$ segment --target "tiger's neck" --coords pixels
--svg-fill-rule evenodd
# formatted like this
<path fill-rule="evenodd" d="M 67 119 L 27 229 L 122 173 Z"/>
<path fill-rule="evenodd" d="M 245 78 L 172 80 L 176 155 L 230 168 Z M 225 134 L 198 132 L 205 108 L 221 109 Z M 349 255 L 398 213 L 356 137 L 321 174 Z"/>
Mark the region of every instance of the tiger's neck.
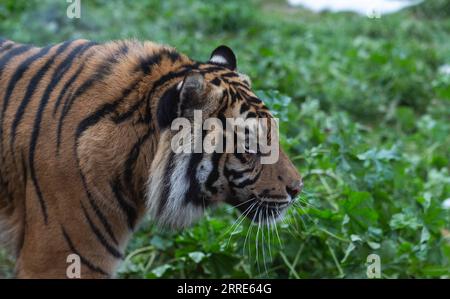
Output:
<path fill-rule="evenodd" d="M 134 63 L 133 70 L 139 73 L 138 77 L 129 81 L 129 86 L 133 86 L 134 90 L 130 93 L 129 97 L 113 114 L 111 119 L 117 126 L 115 130 L 120 129 L 120 134 L 108 141 L 110 145 L 112 140 L 116 140 L 116 145 L 113 149 L 114 153 L 121 152 L 126 155 L 122 158 L 122 166 L 117 169 L 116 174 L 112 179 L 113 193 L 116 198 L 122 194 L 134 204 L 136 208 L 126 207 L 128 227 L 133 230 L 147 211 L 146 201 L 153 200 L 147 197 L 147 186 L 153 163 L 158 159 L 157 155 L 158 147 L 167 140 L 162 140 L 158 120 L 158 116 L 161 99 L 167 91 L 180 82 L 196 63 L 185 56 L 176 52 L 174 49 L 147 42 L 139 45 L 132 44 L 128 53 L 128 60 Z M 127 77 L 123 74 L 116 74 L 117 79 Z M 124 134 L 127 138 L 124 141 Z"/>

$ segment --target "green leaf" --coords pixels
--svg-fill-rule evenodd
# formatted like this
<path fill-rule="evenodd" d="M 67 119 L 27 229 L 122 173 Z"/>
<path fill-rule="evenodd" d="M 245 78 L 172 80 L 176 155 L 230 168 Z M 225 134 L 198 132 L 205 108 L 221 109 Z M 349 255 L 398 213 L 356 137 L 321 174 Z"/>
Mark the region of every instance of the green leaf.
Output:
<path fill-rule="evenodd" d="M 199 263 L 204 259 L 206 255 L 202 252 L 201 252 L 195 251 L 197 252 L 192 252 L 187 255 L 196 263 Z"/>
<path fill-rule="evenodd" d="M 341 201 L 340 204 L 352 220 L 350 223 L 357 224 L 362 227 L 366 229 L 370 226 L 372 226 L 376 224 L 378 217 L 377 213 L 373 206 L 373 199 L 370 193 L 366 192 L 351 192 L 347 199 Z"/>
<path fill-rule="evenodd" d="M 173 266 L 166 264 L 165 264 L 156 268 L 151 271 L 155 276 L 159 278 L 163 276 L 168 270 L 173 268 Z"/>
<path fill-rule="evenodd" d="M 380 249 L 381 246 L 380 243 L 376 242 L 369 241 L 366 243 L 370 246 L 369 247 L 375 250 Z"/>
<path fill-rule="evenodd" d="M 172 240 L 164 239 L 160 236 L 158 235 L 154 235 L 156 236 L 153 236 L 150 242 L 150 243 L 158 249 L 163 250 L 172 246 L 173 245 L 173 241 Z"/>
<path fill-rule="evenodd" d="M 389 224 L 392 229 L 396 229 L 411 228 L 409 229 L 415 230 L 422 226 L 422 225 L 419 219 L 415 216 L 411 214 L 398 213 L 393 215 L 389 223 Z"/>
<path fill-rule="evenodd" d="M 350 236 L 352 242 L 361 241 L 362 241 L 362 238 L 360 236 L 353 234 Z"/>
<path fill-rule="evenodd" d="M 356 247 L 353 243 L 350 243 L 347 248 L 345 252 L 345 254 L 342 260 L 341 259 L 341 263 L 345 263 L 345 262 L 350 254 Z"/>

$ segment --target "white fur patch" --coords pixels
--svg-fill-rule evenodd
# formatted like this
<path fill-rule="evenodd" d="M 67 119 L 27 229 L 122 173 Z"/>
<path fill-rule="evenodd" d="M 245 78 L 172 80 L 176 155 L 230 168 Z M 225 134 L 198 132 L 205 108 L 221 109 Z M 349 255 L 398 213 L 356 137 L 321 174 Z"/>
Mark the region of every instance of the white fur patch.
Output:
<path fill-rule="evenodd" d="M 170 155 L 170 137 L 168 131 L 167 131 L 162 134 L 160 138 L 160 142 L 155 156 L 152 162 L 149 175 L 149 179 L 147 183 L 147 194 L 146 203 L 152 217 L 155 217 L 159 206 L 159 200 L 161 196 L 161 192 L 163 188 L 166 165 L 168 163 L 168 159 Z"/>
<path fill-rule="evenodd" d="M 179 221 L 178 217 L 181 212 L 184 197 L 187 192 L 189 188 L 189 181 L 186 177 L 187 170 L 189 165 L 190 155 L 186 154 L 179 154 L 174 156 L 174 161 L 172 162 L 174 166 L 172 173 L 167 173 L 164 175 L 171 175 L 170 180 L 170 187 L 169 194 L 162 194 L 162 196 L 168 196 L 166 204 L 163 213 L 162 218 L 167 219 L 164 221 L 172 222 L 172 220 Z"/>
<path fill-rule="evenodd" d="M 176 87 L 178 91 L 180 91 L 182 87 L 184 81 L 180 81 L 177 85 L 177 87 Z"/>
<path fill-rule="evenodd" d="M 197 170 L 196 177 L 199 183 L 202 184 L 206 183 L 207 180 L 209 176 L 213 169 L 213 165 L 210 159 L 202 159 L 197 168 Z"/>
<path fill-rule="evenodd" d="M 186 193 L 188 192 L 190 186 L 190 182 L 188 174 L 189 166 L 191 155 L 182 153 L 173 155 L 173 162 L 169 162 L 170 152 L 170 146 L 161 145 L 158 149 L 155 159 L 159 159 L 159 161 L 153 161 L 150 173 L 150 177 L 147 188 L 147 203 L 151 217 L 161 225 L 176 228 L 182 228 L 190 225 L 203 215 L 203 207 L 188 203 L 184 201 Z M 166 176 L 170 176 L 170 187 L 169 194 L 162 194 L 162 190 L 165 190 L 164 181 Z M 167 200 L 163 209 L 158 216 L 158 211 L 162 198 L 167 196 Z M 161 142 L 171 144 L 163 139 L 168 137 L 166 131 L 161 138 Z M 173 168 L 166 172 L 167 168 L 167 163 L 172 163 Z"/>
<path fill-rule="evenodd" d="M 191 155 L 189 154 L 179 154 L 174 157 L 174 164 L 175 166 L 171 174 L 170 183 L 171 186 L 169 195 L 163 212 L 161 218 L 164 224 L 177 228 L 182 227 L 187 227 L 197 220 L 203 213 L 203 208 L 192 204 L 192 203 L 185 203 L 185 196 L 189 189 L 190 185 L 188 172 Z"/>
<path fill-rule="evenodd" d="M 213 55 L 209 61 L 213 63 L 221 64 L 225 65 L 229 63 L 228 62 L 223 56 L 219 55 L 214 55 L 214 57 Z"/>

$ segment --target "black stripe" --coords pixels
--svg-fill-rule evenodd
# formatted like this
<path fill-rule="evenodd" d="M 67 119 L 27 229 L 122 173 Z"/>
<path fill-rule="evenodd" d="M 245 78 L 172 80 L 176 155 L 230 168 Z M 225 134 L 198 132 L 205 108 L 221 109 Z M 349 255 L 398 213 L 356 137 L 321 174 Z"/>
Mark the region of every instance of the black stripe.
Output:
<path fill-rule="evenodd" d="M 226 72 L 228 73 L 224 73 L 219 76 L 227 78 L 232 78 L 239 77 L 239 75 L 237 73 L 233 72 Z"/>
<path fill-rule="evenodd" d="M 198 182 L 196 176 L 197 172 L 197 168 L 203 157 L 203 153 L 192 153 L 191 156 L 186 174 L 186 178 L 190 183 L 189 188 L 185 195 L 184 202 L 185 204 L 192 203 L 198 206 L 203 206 L 207 204 L 204 202 L 201 193 L 202 193 Z"/>
<path fill-rule="evenodd" d="M 78 68 L 68 81 L 67 80 L 64 86 L 61 90 L 55 102 L 53 113 L 54 117 L 56 113 L 64 96 L 71 86 L 73 84 L 84 69 L 84 67 L 87 61 L 92 57 L 94 53 L 92 51 L 84 60 L 79 66 Z M 71 97 L 71 94 L 68 96 Z M 92 45 L 96 45 L 95 43 Z"/>
<path fill-rule="evenodd" d="M 250 93 L 251 91 L 250 87 L 247 85 L 241 82 L 237 81 L 232 81 L 231 84 L 237 87 L 237 89 L 241 91 L 246 93 Z"/>
<path fill-rule="evenodd" d="M 66 42 L 59 46 L 55 54 L 52 55 L 47 61 L 36 73 L 31 80 L 26 91 L 25 95 L 21 101 L 13 122 L 11 128 L 10 142 L 11 152 L 14 153 L 14 144 L 16 136 L 16 131 L 25 112 L 25 110 L 31 100 L 36 89 L 41 80 L 46 74 L 50 67 L 53 63 L 54 59 L 66 49 L 72 42 Z M 48 219 L 47 208 L 39 185 L 37 179 L 36 174 L 33 167 L 33 169 L 30 169 L 30 175 L 34 185 L 36 191 L 43 215 L 45 224 L 47 224 Z"/>
<path fill-rule="evenodd" d="M 221 79 L 217 77 L 215 78 L 209 82 L 217 86 L 220 86 L 222 81 L 221 80 Z"/>
<path fill-rule="evenodd" d="M 170 72 L 163 76 L 152 85 L 152 87 L 147 94 L 144 101 L 140 101 L 135 104 L 128 110 L 124 113 L 113 118 L 113 120 L 117 123 L 123 122 L 124 121 L 133 115 L 135 111 L 139 109 L 143 103 L 147 103 L 147 107 L 149 107 L 149 101 L 152 95 L 157 88 L 165 83 L 170 80 L 175 78 L 179 76 L 184 76 L 192 67 L 196 67 L 198 63 L 191 64 L 180 66 L 181 72 Z M 152 71 L 153 67 L 159 63 L 162 59 L 164 55 L 168 56 L 173 64 L 181 58 L 180 54 L 174 51 L 167 49 L 163 49 L 162 51 L 151 56 L 144 58 L 136 68 L 135 72 L 141 71 L 144 75 L 148 75 Z M 151 119 L 151 113 L 148 108 L 145 119 L 142 121 L 145 123 L 150 123 Z"/>
<path fill-rule="evenodd" d="M 250 109 L 250 107 L 247 103 L 243 102 L 241 105 L 240 112 L 240 114 L 242 114 Z"/>
<path fill-rule="evenodd" d="M 228 89 L 229 91 L 231 102 L 231 103 L 235 103 L 239 98 L 239 95 L 231 88 Z"/>
<path fill-rule="evenodd" d="M 103 118 L 107 115 L 115 111 L 115 110 L 126 96 L 132 91 L 131 89 L 127 89 L 126 88 L 124 97 L 111 103 L 107 103 L 102 105 L 101 108 L 96 111 L 81 121 L 76 130 L 75 139 L 78 140 L 84 132 L 92 126 L 93 126 L 97 123 Z"/>
<path fill-rule="evenodd" d="M 235 188 L 242 188 L 248 185 L 255 183 L 259 178 L 262 172 L 262 166 L 259 172 L 258 172 L 254 178 L 250 179 L 250 178 L 245 180 L 240 183 L 236 184 L 232 181 L 229 181 L 230 186 L 234 187 Z"/>
<path fill-rule="evenodd" d="M 26 232 L 27 234 L 28 226 L 27 207 L 26 200 L 24 200 L 23 203 L 22 210 L 23 208 L 22 221 L 22 226 L 21 235 L 18 241 L 16 252 L 16 257 L 20 256 L 20 252 L 22 251 L 24 243 Z M 28 173 L 26 165 L 25 155 L 22 149 L 21 153 L 22 163 L 22 173 L 23 177 L 24 191 L 26 188 L 26 182 L 28 175 Z"/>
<path fill-rule="evenodd" d="M 136 71 L 141 71 L 145 73 L 149 73 L 152 66 L 160 62 L 162 56 L 156 55 L 148 58 L 142 61 Z M 143 101 L 139 101 L 133 105 L 129 110 L 124 113 L 113 116 L 112 120 L 117 124 L 121 123 L 131 117 L 136 110 L 140 107 Z M 57 140 L 59 145 L 59 143 L 61 132 L 61 125 L 58 128 L 58 136 Z M 95 80 L 87 80 L 83 85 L 88 85 L 93 84 Z M 59 97 L 56 103 L 54 113 L 55 114 L 57 109 L 57 105 L 59 105 L 61 98 Z M 63 108 L 63 111 L 70 109 L 68 102 L 65 103 L 65 108 Z M 133 89 L 136 87 L 137 81 L 133 86 L 128 89 Z M 69 97 L 74 99 L 75 94 Z M 127 95 L 132 91 L 133 90 L 128 90 Z M 77 90 L 75 93 L 79 91 Z"/>
<path fill-rule="evenodd" d="M 2 46 L 1 50 L 0 50 L 3 55 L 4 53 L 9 51 L 10 49 L 14 47 L 15 44 L 11 42 L 11 43 L 8 44 L 4 46 Z"/>
<path fill-rule="evenodd" d="M 219 177 L 219 162 L 222 155 L 219 153 L 215 152 L 212 154 L 212 158 L 211 161 L 213 165 L 213 169 L 209 175 L 207 180 L 204 186 L 214 194 L 218 192 L 217 188 L 212 185 L 216 182 Z"/>
<path fill-rule="evenodd" d="M 64 121 L 66 117 L 69 113 L 76 99 L 80 98 L 83 94 L 89 90 L 95 83 L 102 80 L 111 74 L 115 65 L 119 62 L 118 57 L 120 54 L 125 55 L 128 50 L 128 46 L 125 44 L 123 44 L 118 51 L 114 53 L 109 57 L 99 66 L 97 68 L 93 75 L 91 76 L 85 81 L 80 85 L 71 97 L 67 99 L 63 106 L 62 112 L 58 124 L 58 140 L 60 140 L 60 136 L 64 125 Z"/>
<path fill-rule="evenodd" d="M 12 203 L 14 199 L 13 198 L 12 194 L 10 193 L 9 188 L 8 181 L 4 178 L 2 176 L 0 172 L 0 181 L 1 191 L 6 195 L 8 203 Z"/>
<path fill-rule="evenodd" d="M 140 80 L 136 80 L 129 86 L 123 90 L 121 97 L 117 99 L 111 103 L 105 103 L 98 109 L 87 117 L 81 121 L 76 130 L 75 139 L 75 143 L 76 145 L 78 140 L 85 131 L 92 126 L 93 126 L 97 123 L 107 115 L 115 111 L 118 106 L 124 101 L 135 88 L 139 84 Z"/>
<path fill-rule="evenodd" d="M 8 52 L 3 56 L 0 59 L 0 78 L 3 72 L 3 71 L 10 60 L 16 56 L 20 55 L 24 53 L 33 48 L 32 46 L 28 45 L 22 45 L 13 49 Z M 11 47 L 12 46 L 15 44 L 11 43 Z M 5 47 L 4 50 L 6 49 Z"/>
<path fill-rule="evenodd" d="M 118 99 L 111 103 L 107 103 L 103 105 L 96 111 L 81 121 L 76 130 L 75 135 L 75 144 L 74 151 L 76 156 L 77 162 L 79 169 L 79 173 L 82 180 L 83 186 L 90 203 L 96 212 L 105 229 L 117 245 L 117 242 L 115 238 L 110 225 L 107 219 L 101 212 L 96 205 L 92 195 L 89 190 L 86 181 L 86 179 L 80 167 L 80 163 L 77 150 L 78 140 L 86 130 L 97 123 L 101 120 L 107 115 L 115 111 L 121 102 L 125 100 L 130 93 L 134 90 L 134 87 L 141 81 L 137 80 L 135 82 L 123 91 L 121 98 Z"/>
<path fill-rule="evenodd" d="M 173 79 L 180 77 L 184 77 L 189 72 L 193 69 L 197 67 L 197 65 L 196 64 L 192 65 L 188 64 L 190 65 L 184 65 L 179 68 L 182 70 L 175 72 L 170 72 L 162 76 L 153 84 L 151 89 L 150 89 L 149 93 L 152 94 L 161 86 L 165 84 L 167 82 Z"/>
<path fill-rule="evenodd" d="M 44 78 L 57 57 L 68 48 L 72 41 L 68 41 L 58 46 L 58 47 L 55 53 L 47 59 L 46 63 L 38 70 L 31 79 L 28 85 L 24 96 L 20 102 L 20 104 L 17 110 L 13 121 L 11 127 L 10 142 L 11 150 L 13 151 L 15 139 L 16 139 L 16 133 L 18 126 L 19 126 L 28 105 L 31 101 L 33 97 L 34 93 L 38 87 L 43 77 Z M 41 58 L 48 50 L 41 53 Z"/>
<path fill-rule="evenodd" d="M 168 54 L 168 53 L 167 49 L 166 51 L 162 51 L 153 55 L 147 57 L 141 60 L 135 71 L 141 71 L 146 75 L 150 74 L 154 66 L 160 63 L 164 54 Z"/>
<path fill-rule="evenodd" d="M 161 192 L 159 204 L 157 212 L 157 216 L 161 215 L 167 203 L 169 195 L 170 195 L 171 184 L 170 180 L 174 166 L 174 159 L 175 155 L 173 151 L 172 150 L 169 154 L 168 160 L 165 171 L 163 181 L 163 186 Z M 157 199 L 152 199 L 155 200 Z"/>
<path fill-rule="evenodd" d="M 244 174 L 253 172 L 254 169 L 246 169 L 238 171 L 237 170 L 229 169 L 226 167 L 225 166 L 224 173 L 224 174 L 227 178 L 228 179 L 234 180 L 242 178 L 244 175 Z"/>
<path fill-rule="evenodd" d="M 61 226 L 62 232 L 65 240 L 68 245 L 71 252 L 72 252 L 80 257 L 80 261 L 92 271 L 99 273 L 106 276 L 110 275 L 105 271 L 100 268 L 101 267 L 96 266 L 91 262 L 83 256 L 80 253 L 75 247 L 71 239 L 66 231 L 63 226 Z"/>
<path fill-rule="evenodd" d="M 219 71 L 229 70 L 228 68 L 216 65 L 212 66 L 208 66 L 204 68 L 199 70 L 202 74 L 211 73 Z M 199 65 L 201 64 L 199 63 L 198 63 Z"/>
<path fill-rule="evenodd" d="M 93 222 L 83 204 L 81 203 L 82 210 L 86 218 L 91 229 L 94 233 L 97 239 L 102 245 L 110 254 L 116 258 L 121 259 L 123 258 L 123 256 L 115 247 L 108 243 L 108 242 L 98 228 Z"/>
<path fill-rule="evenodd" d="M 135 164 L 139 156 L 142 145 L 149 139 L 153 132 L 150 128 L 147 133 L 143 136 L 133 145 L 132 149 L 128 155 L 127 159 L 124 165 L 124 170 L 123 174 L 125 186 L 132 195 L 134 200 L 140 200 L 143 196 L 136 194 L 133 185 L 133 172 Z"/>
<path fill-rule="evenodd" d="M 197 65 L 184 65 L 180 67 L 181 71 L 174 72 L 170 72 L 164 75 L 154 83 L 149 91 L 145 97 L 145 101 L 140 101 L 133 105 L 129 110 L 124 113 L 113 118 L 116 123 L 120 123 L 124 121 L 133 115 L 135 111 L 139 109 L 143 103 L 147 103 L 147 107 L 150 107 L 149 102 L 151 99 L 151 97 L 158 88 L 163 85 L 167 82 L 173 79 L 180 77 L 184 77 L 192 68 Z M 147 109 L 145 117 L 143 120 L 144 123 L 149 124 L 151 121 L 151 113 L 150 109 Z"/>
<path fill-rule="evenodd" d="M 248 112 L 246 116 L 247 119 L 252 118 L 257 118 L 257 114 L 254 112 Z"/>
<path fill-rule="evenodd" d="M 14 57 L 24 53 L 31 49 L 32 47 L 28 45 L 24 45 L 16 48 L 7 53 L 3 56 L 0 59 L 0 77 L 2 76 L 2 72 L 6 67 L 7 63 Z M 8 93 L 9 85 L 11 85 L 15 86 L 15 82 L 14 80 L 11 84 L 11 79 L 5 95 L 6 96 L 4 96 L 2 108 L 0 116 L 0 140 L 3 140 L 3 125 L 5 113 L 8 105 L 10 95 L 8 95 Z M 0 155 L 1 153 L 3 163 L 4 163 L 3 146 L 3 142 L 0 142 Z M 14 79 L 14 74 L 13 77 Z"/>
<path fill-rule="evenodd" d="M 161 82 L 161 77 L 152 87 L 145 97 L 146 98 L 140 99 L 125 112 L 116 116 L 112 117 L 112 120 L 117 124 L 121 123 L 125 121 L 129 118 L 140 108 L 142 104 L 147 103 L 147 107 L 146 114 L 142 121 L 148 125 L 151 121 L 151 111 L 149 103 L 150 98 L 152 93 L 158 86 L 163 84 L 168 81 Z M 169 54 L 169 58 L 173 56 L 170 56 L 172 52 L 164 52 L 147 58 L 141 62 L 136 71 L 141 71 L 145 75 L 149 74 L 152 69 L 152 67 L 159 63 L 162 58 L 161 54 Z"/>
<path fill-rule="evenodd" d="M 2 140 L 3 132 L 4 116 L 8 107 L 10 98 L 16 84 L 22 77 L 24 73 L 28 68 L 32 62 L 41 57 L 47 54 L 51 47 L 47 47 L 42 49 L 37 53 L 25 59 L 17 68 L 15 72 L 12 76 L 9 81 L 3 101 L 1 116 L 0 127 L 0 140 Z M 47 223 L 47 213 L 45 203 L 41 199 L 39 195 L 40 190 L 37 190 L 39 200 L 44 217 L 45 223 Z M 29 46 L 23 46 L 15 49 L 6 55 L 7 56 L 13 53 L 22 53 L 29 49 Z M 2 160 L 4 160 L 3 150 L 3 146 L 1 146 Z"/>
<path fill-rule="evenodd" d="M 149 75 L 152 70 L 154 66 L 160 63 L 164 55 L 168 55 L 172 62 L 178 60 L 181 56 L 177 53 L 166 49 L 162 51 L 151 56 L 144 58 L 146 59 L 141 60 L 135 71 L 137 72 L 140 71 L 145 75 Z M 136 103 L 128 110 L 124 113 L 113 117 L 113 121 L 117 124 L 122 122 L 126 120 L 133 115 L 135 111 L 139 109 L 144 102 L 142 99 Z M 151 119 L 147 119 L 146 122 L 149 123 Z M 154 84 L 151 90 L 154 90 L 155 86 Z M 151 113 L 148 113 L 149 117 L 151 118 Z"/>
<path fill-rule="evenodd" d="M 86 49 L 85 45 L 79 45 L 72 50 L 68 55 L 64 61 L 60 63 L 53 73 L 51 82 L 50 83 L 45 90 L 39 104 L 35 119 L 32 133 L 30 142 L 29 157 L 29 165 L 30 175 L 34 185 L 42 206 L 42 203 L 45 203 L 41 190 L 37 177 L 34 162 L 36 146 L 39 138 L 42 115 L 49 100 L 51 94 L 54 89 L 63 77 L 65 71 L 69 69 L 75 57 L 81 50 Z M 54 58 L 65 50 L 70 43 L 70 41 L 56 51 L 58 52 L 52 57 Z M 46 212 L 44 212 L 45 218 L 47 217 Z M 45 204 L 43 210 L 46 210 Z"/>
<path fill-rule="evenodd" d="M 269 189 L 263 189 L 263 191 L 258 194 L 257 197 L 261 198 L 265 198 L 270 197 L 272 199 L 286 199 L 286 196 L 284 195 L 275 194 L 271 194 L 271 190 Z"/>
<path fill-rule="evenodd" d="M 166 55 L 167 53 L 172 63 L 176 62 L 177 61 L 181 58 L 180 54 L 177 52 L 172 50 L 168 50 L 167 52 L 166 50 Z"/>
<path fill-rule="evenodd" d="M 137 102 L 128 110 L 126 112 L 112 117 L 112 121 L 113 121 L 117 124 L 119 124 L 125 121 L 133 115 L 136 110 L 138 110 L 144 101 L 142 99 Z M 146 123 L 150 123 L 149 121 Z"/>
<path fill-rule="evenodd" d="M 257 105 L 261 104 L 262 102 L 261 100 L 253 96 L 246 96 L 245 98 L 250 104 Z"/>
<path fill-rule="evenodd" d="M 40 51 L 33 55 L 27 58 L 17 66 L 15 72 L 10 78 L 8 83 L 3 101 L 2 114 L 3 116 L 9 105 L 10 98 L 15 87 L 18 82 L 23 76 L 24 74 L 29 68 L 34 61 L 44 56 L 49 52 L 52 47 L 50 46 L 41 49 Z M 1 62 L 0 63 L 0 73 L 2 69 Z M 14 50 L 10 52 L 12 53 L 14 51 Z"/>
<path fill-rule="evenodd" d="M 183 77 L 187 75 L 187 73 L 191 71 L 192 69 L 197 67 L 197 63 L 193 65 L 185 65 L 180 67 L 181 70 L 176 72 L 170 72 L 162 76 L 154 83 L 149 91 L 146 96 L 146 101 L 147 107 L 150 107 L 150 101 L 155 91 L 169 81 L 173 79 Z M 150 119 L 145 119 L 144 122 L 145 120 L 148 124 L 150 121 Z"/>
<path fill-rule="evenodd" d="M 77 149 L 78 140 L 79 136 L 75 136 L 75 145 L 74 149 L 79 173 L 82 183 L 84 189 L 87 197 L 92 208 L 96 213 L 97 216 L 100 220 L 102 224 L 106 231 L 114 242 L 118 244 L 117 240 L 115 237 L 110 224 L 106 217 L 104 215 L 96 204 L 93 197 L 88 188 L 86 179 L 82 170 L 81 169 L 80 162 L 78 154 Z M 79 125 L 80 137 L 81 135 L 84 130 L 80 128 L 81 124 Z M 83 125 L 82 128 L 88 128 Z"/>
<path fill-rule="evenodd" d="M 171 126 L 172 121 L 178 116 L 178 108 L 180 100 L 180 93 L 178 89 L 176 84 L 171 87 L 165 91 L 158 102 L 157 108 L 156 115 L 158 126 L 161 130 Z"/>
<path fill-rule="evenodd" d="M 81 180 L 82 180 L 82 184 L 91 207 L 93 209 L 103 226 L 106 231 L 116 245 L 118 244 L 117 240 L 112 230 L 111 224 L 109 222 L 105 216 L 101 211 L 95 202 L 94 199 L 87 186 L 86 178 L 80 168 L 79 167 L 79 172 Z M 77 165 L 80 165 L 80 161 L 77 155 Z"/>
<path fill-rule="evenodd" d="M 122 191 L 120 187 L 120 180 L 121 179 L 117 178 L 112 182 L 110 184 L 111 188 L 115 198 L 117 201 L 124 214 L 126 215 L 129 228 L 130 228 L 132 231 L 136 223 L 137 215 L 136 207 L 127 202 L 123 196 Z"/>

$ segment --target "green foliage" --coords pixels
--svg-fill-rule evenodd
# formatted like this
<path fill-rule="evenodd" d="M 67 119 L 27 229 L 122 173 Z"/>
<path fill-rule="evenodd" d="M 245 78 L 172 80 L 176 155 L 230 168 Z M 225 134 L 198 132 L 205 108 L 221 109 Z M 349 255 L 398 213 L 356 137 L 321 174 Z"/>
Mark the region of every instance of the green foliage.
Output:
<path fill-rule="evenodd" d="M 450 277 L 450 212 L 442 207 L 443 201 L 450 198 L 450 76 L 444 67 L 450 65 L 450 38 L 449 1 L 425 1 L 422 5 L 379 19 L 371 19 L 351 14 L 316 14 L 289 7 L 280 1 L 119 1 L 99 0 L 83 3 L 81 20 L 66 19 L 64 1 L 19 1 L 1 1 L 0 6 L 0 35 L 20 41 L 42 44 L 80 37 L 102 40 L 136 37 L 171 44 L 198 60 L 206 60 L 214 47 L 223 43 L 230 45 L 238 54 L 240 70 L 250 75 L 258 95 L 269 105 L 280 120 L 281 144 L 304 176 L 305 190 L 278 229 L 258 228 L 247 221 L 236 221 L 240 214 L 226 206 L 210 212 L 197 225 L 183 232 L 165 232 L 146 222 L 132 240 L 120 272 L 121 277 L 245 278 L 250 277 L 298 278 L 321 277 L 366 277 L 366 257 L 372 253 L 380 254 L 383 278 L 412 277 Z"/>
<path fill-rule="evenodd" d="M 14 265 L 13 261 L 8 255 L 6 251 L 6 250 L 0 248 L 0 279 L 4 278 L 8 278 L 12 277 L 13 273 L 13 265 Z"/>

